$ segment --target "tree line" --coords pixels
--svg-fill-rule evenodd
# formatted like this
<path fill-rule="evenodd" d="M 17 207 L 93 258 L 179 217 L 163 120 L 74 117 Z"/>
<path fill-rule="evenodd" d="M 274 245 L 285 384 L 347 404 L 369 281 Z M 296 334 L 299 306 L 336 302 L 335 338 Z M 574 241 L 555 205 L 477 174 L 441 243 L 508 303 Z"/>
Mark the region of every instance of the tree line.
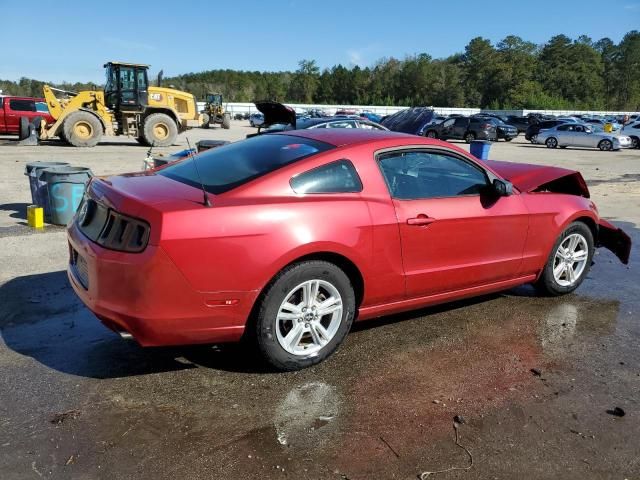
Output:
<path fill-rule="evenodd" d="M 618 45 L 607 37 L 596 41 L 586 36 L 572 39 L 564 35 L 556 35 L 543 45 L 537 45 L 512 34 L 496 44 L 482 37 L 473 38 L 462 52 L 443 59 L 435 59 L 426 53 L 401 58 L 383 58 L 370 67 L 337 65 L 321 71 L 314 60 L 301 60 L 296 71 L 272 72 L 216 70 L 185 74 L 164 79 L 163 85 L 191 92 L 200 100 L 208 92 L 221 92 L 227 102 L 248 102 L 259 99 L 269 99 L 289 103 L 305 103 L 359 105 L 397 105 L 451 107 L 475 107 L 497 109 L 555 109 L 640 111 L 640 32 L 635 30 L 627 33 Z M 17 83 L 0 79 L 0 89 L 14 95 L 41 96 L 43 81 L 21 78 Z M 64 83 L 55 86 L 74 91 L 100 87 L 90 83 Z"/>

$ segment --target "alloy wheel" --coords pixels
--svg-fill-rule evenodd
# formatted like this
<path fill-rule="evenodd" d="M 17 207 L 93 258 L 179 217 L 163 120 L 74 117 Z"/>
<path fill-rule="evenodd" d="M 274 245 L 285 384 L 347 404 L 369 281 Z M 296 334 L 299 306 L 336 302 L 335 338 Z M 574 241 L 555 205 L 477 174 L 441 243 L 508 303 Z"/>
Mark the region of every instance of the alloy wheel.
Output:
<path fill-rule="evenodd" d="M 587 264 L 589 253 L 587 240 L 580 233 L 575 233 L 566 237 L 560 244 L 557 249 L 554 257 L 553 270 L 553 275 L 556 282 L 563 287 L 568 287 L 573 285 L 579 280 L 583 273 Z"/>
<path fill-rule="evenodd" d="M 335 286 L 325 280 L 313 279 L 304 282 L 295 287 L 287 294 L 278 311 L 276 322 L 276 337 L 281 347 L 290 354 L 302 356 L 308 356 L 316 353 L 328 344 L 336 334 L 342 322 L 343 310 L 343 303 L 340 294 Z"/>
<path fill-rule="evenodd" d="M 608 140 L 602 140 L 599 145 L 600 150 L 603 151 L 608 151 L 612 149 L 612 142 Z"/>

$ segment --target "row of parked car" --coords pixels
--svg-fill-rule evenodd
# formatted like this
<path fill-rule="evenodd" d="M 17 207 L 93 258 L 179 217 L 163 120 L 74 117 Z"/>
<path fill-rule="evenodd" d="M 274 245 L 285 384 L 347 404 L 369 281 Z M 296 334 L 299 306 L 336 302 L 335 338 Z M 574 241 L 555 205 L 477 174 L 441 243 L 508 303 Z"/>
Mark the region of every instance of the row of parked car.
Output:
<path fill-rule="evenodd" d="M 623 125 L 623 119 L 609 118 L 599 118 L 583 116 L 555 117 L 532 114 L 525 117 L 499 115 L 488 113 L 482 113 L 471 116 L 453 115 L 446 117 L 437 115 L 432 108 L 424 107 L 412 107 L 379 119 L 370 117 L 366 111 L 357 116 L 356 112 L 342 111 L 330 116 L 319 112 L 297 112 L 292 108 L 276 102 L 255 102 L 259 113 L 252 114 L 249 118 L 250 125 L 260 129 L 257 134 L 296 129 L 335 128 L 358 128 L 396 131 L 443 140 L 458 139 L 469 143 L 475 140 L 511 141 L 522 132 L 530 142 L 544 144 L 551 148 L 572 146 L 591 147 L 606 150 L 614 150 L 631 147 L 639 148 L 640 122 L 636 118 Z"/>

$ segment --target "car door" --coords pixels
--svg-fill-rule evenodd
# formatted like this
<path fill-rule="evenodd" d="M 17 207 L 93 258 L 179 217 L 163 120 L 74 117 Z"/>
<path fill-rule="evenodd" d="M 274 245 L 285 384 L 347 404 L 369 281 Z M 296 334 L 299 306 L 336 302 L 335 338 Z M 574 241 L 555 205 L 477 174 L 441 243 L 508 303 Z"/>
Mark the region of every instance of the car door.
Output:
<path fill-rule="evenodd" d="M 418 297 L 459 290 L 515 278 L 519 275 L 528 226 L 528 212 L 519 194 L 501 197 L 494 194 L 486 171 L 463 155 L 441 149 L 407 149 L 382 153 L 376 159 L 388 187 L 395 208 L 400 236 L 407 297 Z"/>
<path fill-rule="evenodd" d="M 19 122 L 21 117 L 27 117 L 31 120 L 35 115 L 36 109 L 34 100 L 24 99 L 9 99 L 9 107 L 6 111 L 5 115 L 8 133 L 19 133 Z"/>
<path fill-rule="evenodd" d="M 559 125 L 556 129 L 554 136 L 556 136 L 559 145 L 566 146 L 573 145 L 574 138 L 573 137 L 574 129 L 574 125 L 568 124 L 564 125 Z"/>
<path fill-rule="evenodd" d="M 451 137 L 453 131 L 453 127 L 455 122 L 455 118 L 454 118 L 446 120 L 442 124 L 442 125 L 440 129 L 439 136 L 442 139 L 446 139 Z"/>
<path fill-rule="evenodd" d="M 584 126 L 580 125 L 576 125 L 573 129 L 572 138 L 572 143 L 574 146 L 587 147 L 591 146 L 592 140 L 593 140 L 588 131 Z"/>
<path fill-rule="evenodd" d="M 463 138 L 468 128 L 469 124 L 469 118 L 460 117 L 455 119 L 454 126 L 453 124 L 451 138 L 459 139 Z"/>

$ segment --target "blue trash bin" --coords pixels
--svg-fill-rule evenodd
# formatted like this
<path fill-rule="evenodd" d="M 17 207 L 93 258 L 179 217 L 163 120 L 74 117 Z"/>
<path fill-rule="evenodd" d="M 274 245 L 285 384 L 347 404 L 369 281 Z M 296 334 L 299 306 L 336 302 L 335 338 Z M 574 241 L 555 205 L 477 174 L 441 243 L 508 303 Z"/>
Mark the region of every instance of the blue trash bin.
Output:
<path fill-rule="evenodd" d="M 28 176 L 32 200 L 32 204 L 40 206 L 44 208 L 48 200 L 45 181 L 39 179 L 41 171 L 45 169 L 61 167 L 70 165 L 66 162 L 46 162 L 38 161 L 36 162 L 31 162 L 26 165 L 24 174 Z"/>
<path fill-rule="evenodd" d="M 481 160 L 488 160 L 491 145 L 491 141 L 481 140 L 475 140 L 471 142 L 470 149 L 470 153 L 477 158 Z"/>
<path fill-rule="evenodd" d="M 50 210 L 50 223 L 58 225 L 66 225 L 73 217 L 83 197 L 86 183 L 92 177 L 92 173 L 90 169 L 85 167 L 56 167 L 58 168 L 44 169 L 39 177 L 47 184 L 48 202 L 47 206 Z"/>

